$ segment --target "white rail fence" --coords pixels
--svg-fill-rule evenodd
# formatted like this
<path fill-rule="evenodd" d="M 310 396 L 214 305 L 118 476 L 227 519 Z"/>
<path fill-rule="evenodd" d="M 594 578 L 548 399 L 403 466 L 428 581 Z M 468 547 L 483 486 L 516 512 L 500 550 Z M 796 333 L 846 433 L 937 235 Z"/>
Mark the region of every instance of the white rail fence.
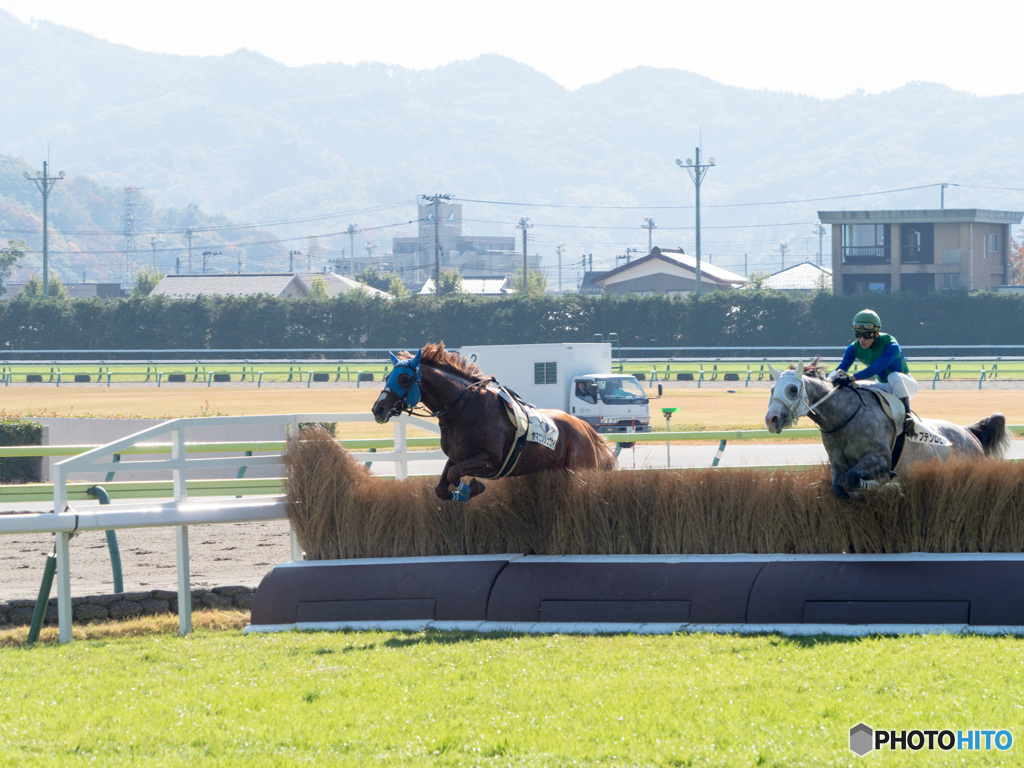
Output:
<path fill-rule="evenodd" d="M 189 501 L 188 496 L 188 473 L 213 468 L 228 470 L 260 465 L 282 465 L 283 453 L 208 457 L 190 456 L 186 449 L 189 429 L 242 425 L 285 425 L 286 434 L 295 434 L 302 423 L 367 422 L 374 418 L 369 414 L 291 414 L 283 415 L 184 418 L 165 422 L 54 464 L 53 478 L 54 512 L 0 516 L 0 534 L 55 533 L 56 539 L 59 638 L 62 643 L 70 642 L 72 621 L 69 541 L 72 534 L 82 531 L 175 526 L 179 628 L 181 635 L 191 632 L 191 596 L 188 527 L 196 524 L 258 521 L 287 519 L 284 495 L 247 496 Z M 68 500 L 68 483 L 75 475 L 123 471 L 128 469 L 156 471 L 171 476 L 173 497 L 143 502 L 80 505 Z M 368 453 L 353 452 L 353 457 L 376 461 L 394 461 L 396 478 L 408 477 L 410 461 L 444 459 L 441 450 L 408 451 L 406 430 L 410 425 L 434 434 L 440 434 L 436 423 L 406 416 L 394 420 L 394 450 Z M 170 456 L 121 462 L 116 456 L 136 446 L 149 445 L 169 438 Z M 292 531 L 292 559 L 303 557 Z"/>

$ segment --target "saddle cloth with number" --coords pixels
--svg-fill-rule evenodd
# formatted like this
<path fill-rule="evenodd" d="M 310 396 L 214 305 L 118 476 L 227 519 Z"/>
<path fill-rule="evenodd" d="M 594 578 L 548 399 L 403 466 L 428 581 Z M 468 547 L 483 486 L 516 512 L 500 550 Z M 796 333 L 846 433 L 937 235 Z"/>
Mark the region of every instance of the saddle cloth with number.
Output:
<path fill-rule="evenodd" d="M 496 383 L 490 387 L 503 401 L 510 421 L 517 431 L 509 452 L 494 478 L 505 477 L 513 471 L 527 442 L 537 443 L 551 450 L 555 449 L 559 434 L 558 428 L 551 419 L 531 404 L 527 403 L 513 391 Z"/>

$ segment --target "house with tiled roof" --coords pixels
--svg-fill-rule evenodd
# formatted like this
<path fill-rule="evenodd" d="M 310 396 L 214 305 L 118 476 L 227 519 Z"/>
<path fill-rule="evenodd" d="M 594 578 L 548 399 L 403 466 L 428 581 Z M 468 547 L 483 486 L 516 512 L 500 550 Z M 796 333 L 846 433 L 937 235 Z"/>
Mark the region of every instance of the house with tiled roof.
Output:
<path fill-rule="evenodd" d="M 308 287 L 297 275 L 286 273 L 241 273 L 243 274 L 166 275 L 149 295 L 180 299 L 192 299 L 202 296 L 246 296 L 265 295 L 278 298 L 291 297 L 301 298 L 308 294 Z"/>
<path fill-rule="evenodd" d="M 353 290 L 361 290 L 371 295 L 391 298 L 391 294 L 361 283 L 350 278 L 330 273 L 305 272 L 301 273 L 258 273 L 187 275 L 166 275 L 152 292 L 152 296 L 164 296 L 177 299 L 191 299 L 201 296 L 246 296 L 265 295 L 277 298 L 301 298 L 307 296 L 315 278 L 323 279 L 330 297 Z"/>
<path fill-rule="evenodd" d="M 810 291 L 825 290 L 831 293 L 832 287 L 832 274 L 830 269 L 810 262 L 803 262 L 770 275 L 756 281 L 761 287 L 774 290 L 787 291 Z M 752 281 L 743 286 L 744 288 L 753 287 L 756 283 Z"/>
<path fill-rule="evenodd" d="M 607 294 L 635 294 L 642 295 L 665 294 L 685 294 L 695 291 L 697 262 L 695 258 L 685 254 L 682 249 L 661 248 L 656 245 L 648 255 L 591 278 L 593 284 L 599 286 Z M 740 275 L 716 266 L 705 260 L 701 264 L 701 292 L 706 293 L 718 290 L 728 290 L 745 284 L 748 280 Z"/>

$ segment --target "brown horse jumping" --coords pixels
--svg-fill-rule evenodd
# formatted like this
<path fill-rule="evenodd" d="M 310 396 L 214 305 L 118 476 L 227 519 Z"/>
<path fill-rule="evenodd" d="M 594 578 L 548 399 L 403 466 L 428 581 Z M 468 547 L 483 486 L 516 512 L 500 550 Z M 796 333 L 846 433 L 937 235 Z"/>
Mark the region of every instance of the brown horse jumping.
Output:
<path fill-rule="evenodd" d="M 588 424 L 573 416 L 557 410 L 538 411 L 557 427 L 558 436 L 553 448 L 527 439 L 509 417 L 509 397 L 492 377 L 486 375 L 474 364 L 457 354 L 446 350 L 442 343 L 426 345 L 414 355 L 407 352 L 392 357 L 394 366 L 372 410 L 377 423 L 384 423 L 404 411 L 411 412 L 421 400 L 430 415 L 438 418 L 442 451 L 449 458 L 434 490 L 440 499 L 466 501 L 484 491 L 484 485 L 477 479 L 524 475 L 547 470 L 616 469 L 617 461 L 610 444 Z M 472 478 L 467 486 L 462 477 Z"/>

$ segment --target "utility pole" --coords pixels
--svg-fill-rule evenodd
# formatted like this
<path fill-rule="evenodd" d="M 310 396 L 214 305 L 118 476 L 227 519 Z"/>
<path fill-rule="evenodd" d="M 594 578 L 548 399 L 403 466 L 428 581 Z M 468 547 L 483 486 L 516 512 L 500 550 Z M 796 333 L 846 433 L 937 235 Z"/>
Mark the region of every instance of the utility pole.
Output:
<path fill-rule="evenodd" d="M 155 236 L 151 236 L 150 241 L 152 250 L 151 263 L 151 270 L 155 271 L 156 267 L 155 264 L 156 256 L 157 244 L 164 242 L 164 238 L 158 238 Z"/>
<path fill-rule="evenodd" d="M 812 231 L 813 233 L 818 235 L 819 241 L 819 247 L 817 257 L 817 265 L 822 267 L 823 253 L 823 236 L 827 231 L 823 224 L 819 221 L 816 226 Z"/>
<path fill-rule="evenodd" d="M 440 254 L 441 248 L 439 238 L 439 204 L 441 200 L 450 200 L 452 195 L 436 193 L 433 195 L 420 195 L 419 198 L 422 202 L 428 202 L 433 205 L 434 233 L 434 252 L 435 262 L 434 273 L 435 295 L 440 297 Z"/>
<path fill-rule="evenodd" d="M 701 164 L 700 157 L 700 146 L 695 149 L 695 161 L 688 158 L 685 163 L 681 159 L 676 159 L 677 166 L 686 169 L 695 185 L 695 202 L 696 218 L 695 222 L 696 234 L 696 259 L 695 292 L 699 298 L 702 292 L 701 287 L 701 237 L 700 214 L 700 187 L 707 170 L 715 165 L 715 159 L 710 157 L 707 164 Z"/>
<path fill-rule="evenodd" d="M 350 259 L 351 269 L 350 276 L 355 277 L 355 259 L 354 236 L 359 230 L 357 229 L 358 225 L 355 223 L 350 223 L 346 230 L 350 237 Z"/>
<path fill-rule="evenodd" d="M 43 209 L 42 224 L 43 228 L 42 237 L 42 251 L 43 257 L 42 264 L 43 298 L 49 298 L 48 255 L 48 196 L 54 184 L 65 177 L 63 169 L 56 177 L 49 177 L 48 172 L 48 161 L 44 161 L 42 173 L 36 172 L 34 176 L 24 171 L 24 177 L 34 182 L 42 195 Z"/>
<path fill-rule="evenodd" d="M 645 217 L 644 222 L 640 227 L 647 229 L 649 241 L 648 248 L 648 255 L 652 250 L 652 236 L 653 230 L 657 226 L 651 217 Z"/>
<path fill-rule="evenodd" d="M 952 186 L 956 187 L 960 185 L 957 184 L 949 183 L 940 183 L 940 209 L 944 209 L 944 198 L 945 188 L 948 186 Z"/>
<path fill-rule="evenodd" d="M 558 262 L 558 289 L 560 293 L 562 290 L 562 259 L 561 261 L 562 254 L 566 247 L 563 241 L 556 246 L 556 250 Z"/>
<path fill-rule="evenodd" d="M 221 255 L 220 251 L 207 250 L 202 253 L 203 259 L 203 274 L 207 274 L 207 264 L 210 259 L 215 255 Z"/>
<path fill-rule="evenodd" d="M 517 227 L 521 229 L 523 234 L 523 294 L 529 296 L 528 275 L 527 242 L 527 230 L 533 226 L 529 221 L 529 217 L 522 217 L 519 221 Z"/>
<path fill-rule="evenodd" d="M 184 234 L 188 241 L 188 274 L 193 274 L 192 267 L 192 241 L 195 234 L 194 228 L 190 227 L 186 229 Z"/>
<path fill-rule="evenodd" d="M 785 254 L 788 249 L 788 244 L 784 242 L 780 242 L 777 249 L 781 255 L 781 269 L 784 270 L 785 268 Z"/>
<path fill-rule="evenodd" d="M 294 257 L 301 256 L 301 251 L 297 250 L 289 250 L 289 273 L 294 273 Z"/>

